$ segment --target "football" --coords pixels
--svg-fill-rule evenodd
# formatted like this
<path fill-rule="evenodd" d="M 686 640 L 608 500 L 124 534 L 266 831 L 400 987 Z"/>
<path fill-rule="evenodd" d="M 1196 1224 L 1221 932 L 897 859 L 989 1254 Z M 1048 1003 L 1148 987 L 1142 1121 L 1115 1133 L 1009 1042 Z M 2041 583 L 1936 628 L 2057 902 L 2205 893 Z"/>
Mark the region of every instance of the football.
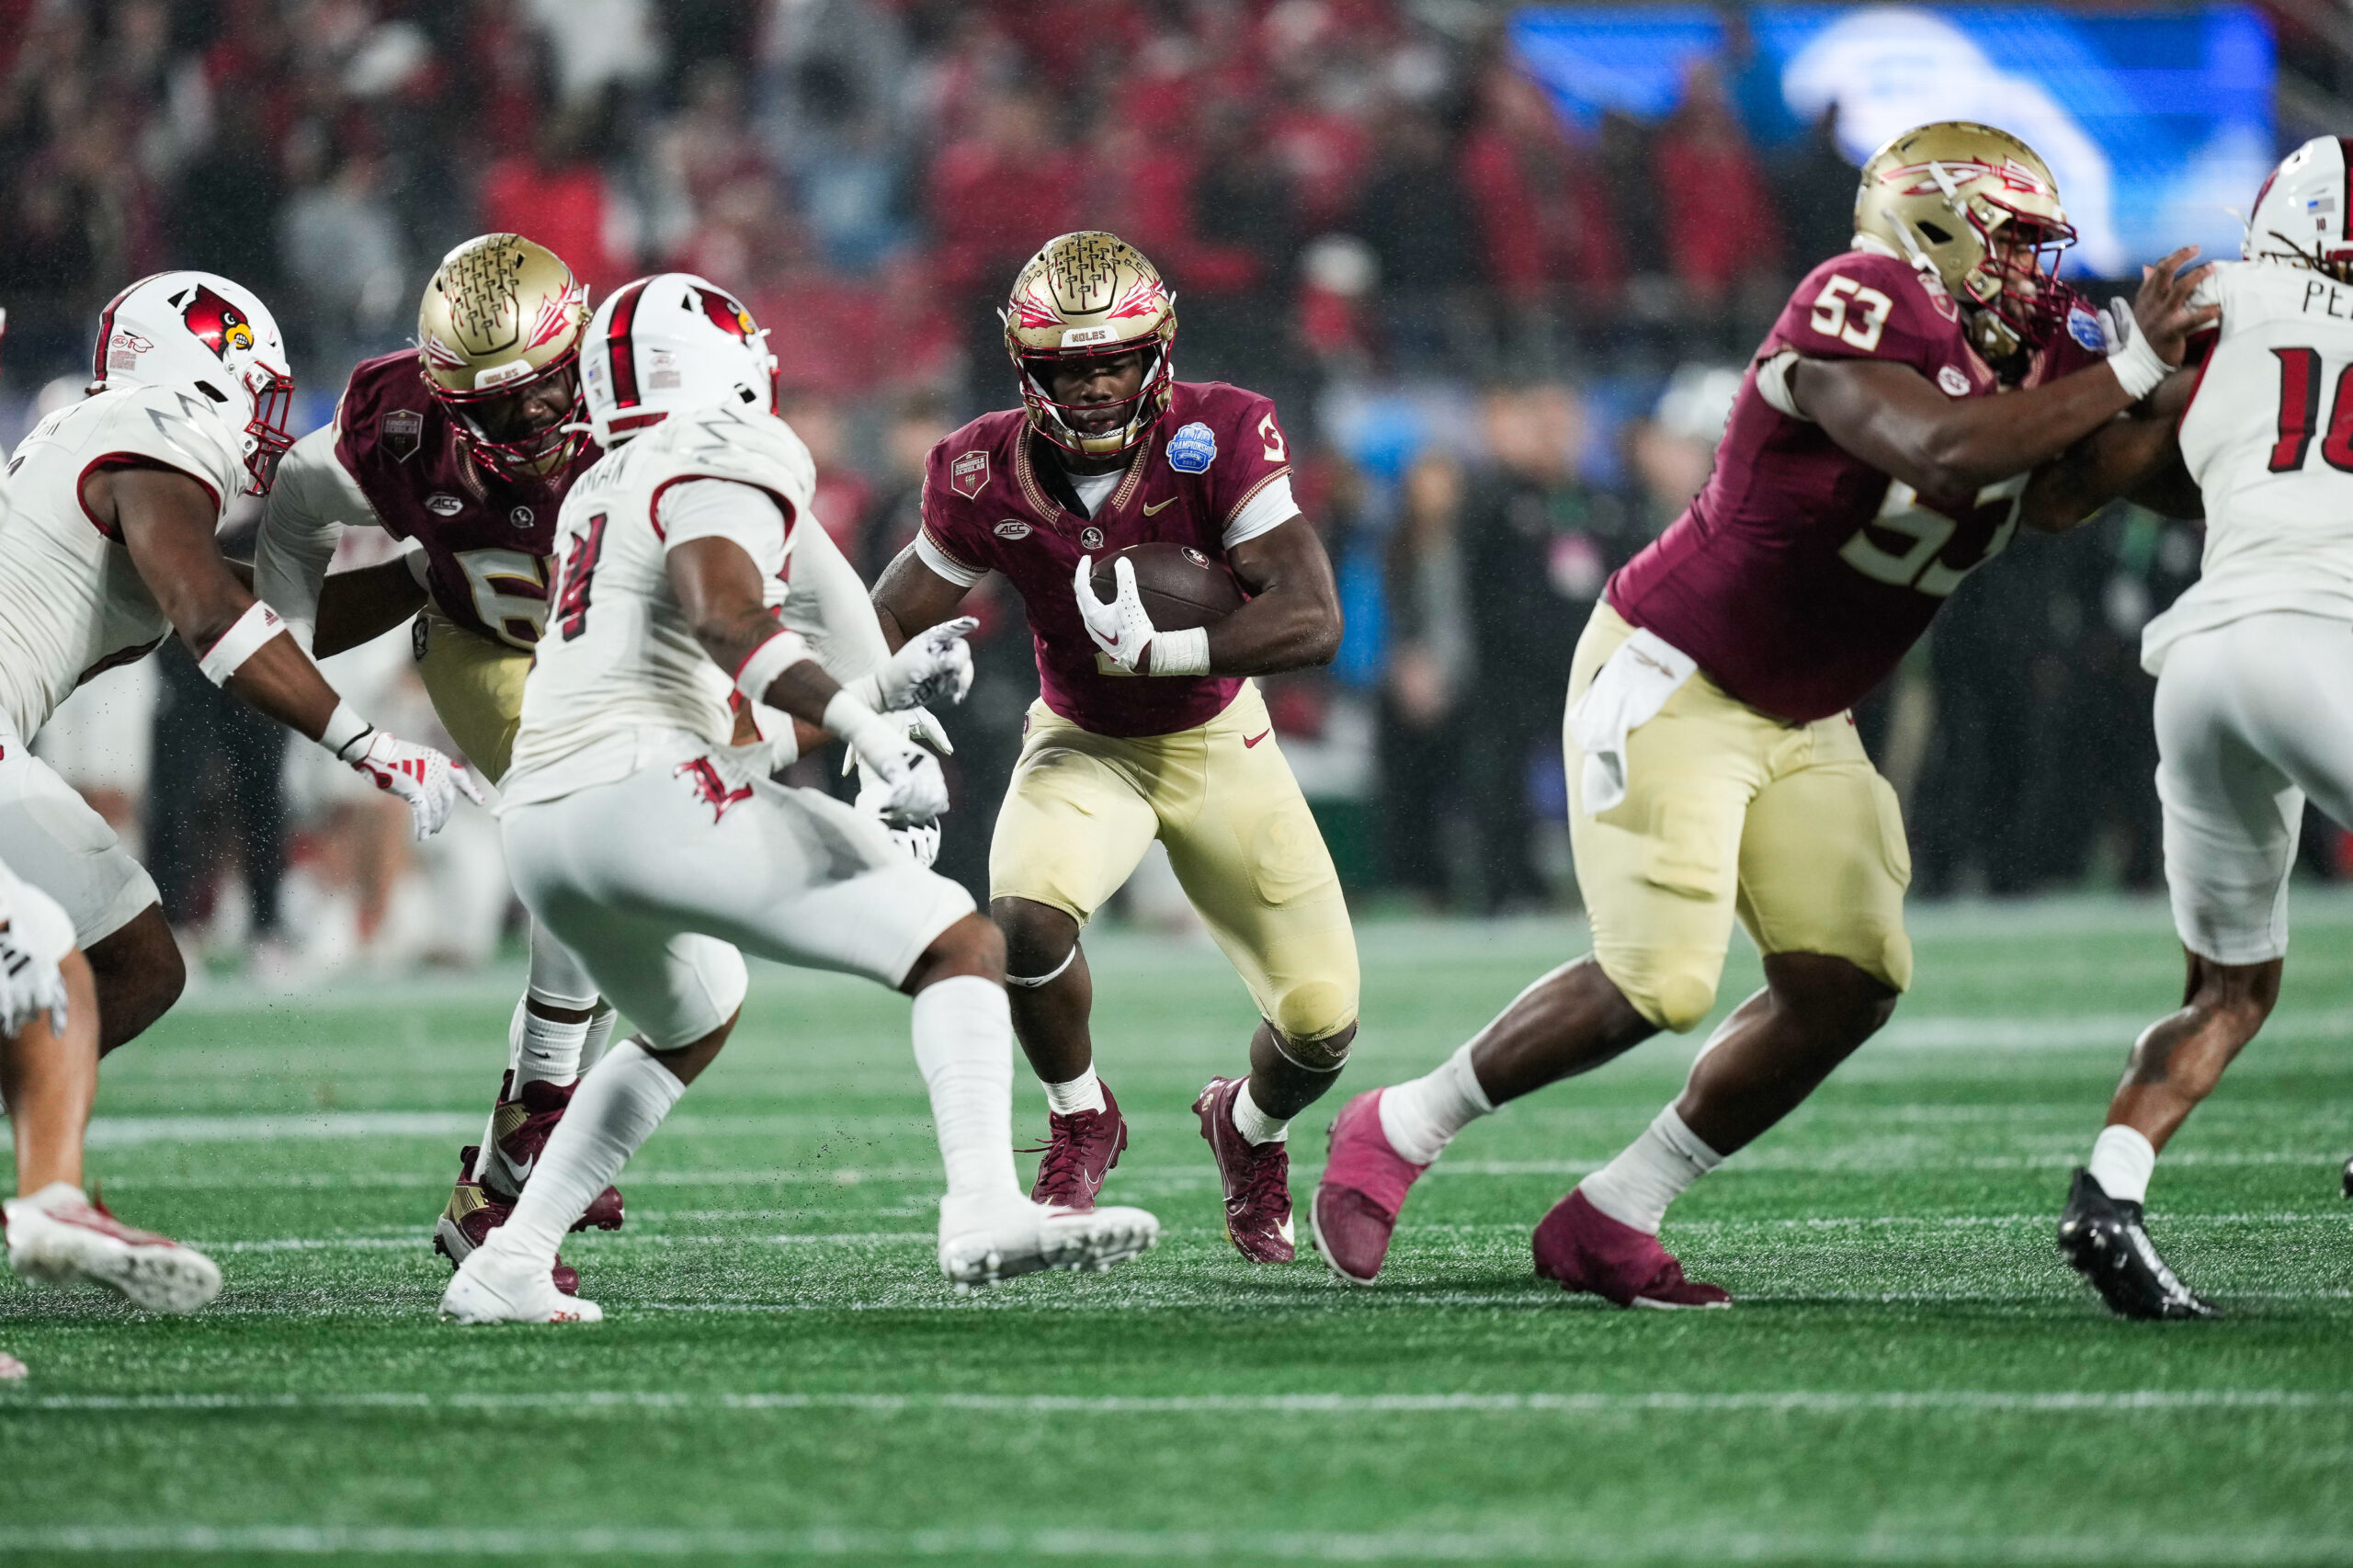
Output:
<path fill-rule="evenodd" d="M 1242 593 L 1228 566 L 1196 548 L 1166 542 L 1151 542 L 1131 546 L 1099 559 L 1093 567 L 1091 582 L 1097 597 L 1108 601 L 1119 591 L 1113 562 L 1123 558 L 1132 562 L 1138 594 L 1155 628 L 1162 630 L 1183 630 L 1206 626 L 1229 615 L 1244 602 Z"/>

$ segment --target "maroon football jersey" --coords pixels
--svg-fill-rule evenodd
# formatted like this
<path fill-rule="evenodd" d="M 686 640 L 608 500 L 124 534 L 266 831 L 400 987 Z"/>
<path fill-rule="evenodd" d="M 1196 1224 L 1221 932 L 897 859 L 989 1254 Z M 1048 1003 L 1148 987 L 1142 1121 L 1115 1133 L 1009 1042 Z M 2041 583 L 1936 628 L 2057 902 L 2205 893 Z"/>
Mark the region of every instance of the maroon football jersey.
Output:
<path fill-rule="evenodd" d="M 1134 453 L 1119 483 L 1091 519 L 1056 497 L 1057 484 L 1038 466 L 1055 459 L 1029 436 L 1025 413 L 1017 409 L 984 415 L 941 441 L 930 451 L 922 502 L 923 533 L 942 555 L 972 572 L 1001 571 L 1020 593 L 1032 631 L 1043 699 L 1055 713 L 1092 733 L 1118 736 L 1160 735 L 1202 725 L 1223 710 L 1242 686 L 1240 678 L 1130 676 L 1100 657 L 1077 608 L 1073 582 L 1079 560 L 1147 542 L 1175 542 L 1224 561 L 1223 531 L 1251 498 L 1289 472 L 1288 446 L 1269 399 L 1224 383 L 1173 383 L 1171 405 Z"/>
<path fill-rule="evenodd" d="M 517 647 L 530 648 L 544 622 L 553 537 L 561 503 L 573 480 L 600 455 L 590 445 L 564 470 L 546 479 L 514 484 L 481 468 L 465 453 L 449 415 L 427 391 L 414 350 L 365 360 L 354 369 L 336 413 L 336 454 L 392 537 L 420 541 L 427 559 L 428 591 L 435 605 L 453 621 Z"/>
<path fill-rule="evenodd" d="M 1814 358 L 1879 358 L 1909 365 L 1953 399 L 1995 394 L 1997 379 L 1969 346 L 1960 309 L 1935 279 L 1892 257 L 1852 251 L 1821 264 L 1799 285 L 1743 381 L 1708 483 L 1685 514 L 1611 579 L 1607 597 L 1621 616 L 1687 653 L 1728 693 L 1762 712 L 1790 722 L 1810 722 L 1847 709 L 1886 677 L 1961 580 L 2010 542 L 2027 475 L 1985 487 L 1972 496 L 1923 496 L 1842 449 L 1816 425 L 1779 413 L 1756 389 L 1756 366 L 1786 349 Z M 2100 326 L 2086 306 L 2076 304 L 2055 340 L 2034 354 L 2023 386 L 2040 385 L 2104 358 Z"/>

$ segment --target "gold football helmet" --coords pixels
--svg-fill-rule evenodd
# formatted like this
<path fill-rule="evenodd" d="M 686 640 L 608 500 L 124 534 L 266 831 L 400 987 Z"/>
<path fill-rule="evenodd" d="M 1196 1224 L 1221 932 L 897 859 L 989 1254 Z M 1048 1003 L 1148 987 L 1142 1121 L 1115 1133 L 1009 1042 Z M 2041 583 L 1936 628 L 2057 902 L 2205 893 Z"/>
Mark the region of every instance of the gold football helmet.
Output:
<path fill-rule="evenodd" d="M 557 472 L 577 455 L 585 437 L 575 366 L 589 317 L 585 289 L 553 253 L 516 233 L 490 233 L 464 242 L 447 254 L 428 283 L 419 310 L 418 334 L 421 370 L 430 392 L 446 407 L 472 456 L 485 468 L 512 480 Z M 570 378 L 572 404 L 560 419 L 533 421 L 523 395 L 559 378 Z"/>
<path fill-rule="evenodd" d="M 1115 457 L 1142 443 L 1169 403 L 1173 373 L 1171 349 L 1177 324 L 1173 298 L 1154 264 L 1138 250 L 1108 232 L 1081 230 L 1049 241 L 1018 272 L 1002 316 L 1006 347 L 1019 373 L 1021 394 L 1030 425 L 1046 439 L 1073 455 L 1087 458 Z M 1144 380 L 1136 396 L 1114 407 L 1120 417 L 1101 432 L 1078 427 L 1067 417 L 1078 409 L 1054 400 L 1042 374 L 1055 362 L 1102 358 L 1132 349 L 1146 356 Z M 1103 410 L 1090 405 L 1084 412 L 1096 416 Z"/>
<path fill-rule="evenodd" d="M 1970 312 L 1972 342 L 1991 360 L 2006 359 L 2021 347 L 2039 347 L 2061 326 L 2073 295 L 2055 279 L 2059 254 L 2075 241 L 2047 165 L 2028 144 L 2002 130 L 1964 120 L 1926 124 L 1897 136 L 1876 152 L 1862 168 L 1854 218 L 1856 235 L 1938 278 L 1951 296 Z"/>

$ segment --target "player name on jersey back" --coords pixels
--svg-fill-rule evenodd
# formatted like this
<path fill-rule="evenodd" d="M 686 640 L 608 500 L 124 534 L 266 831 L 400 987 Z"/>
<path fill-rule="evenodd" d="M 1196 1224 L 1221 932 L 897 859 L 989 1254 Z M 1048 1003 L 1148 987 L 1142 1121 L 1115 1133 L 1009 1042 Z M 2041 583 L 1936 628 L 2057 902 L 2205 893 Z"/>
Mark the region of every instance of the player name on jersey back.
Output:
<path fill-rule="evenodd" d="M 922 505 L 924 540 L 935 563 L 968 584 L 991 570 L 1004 573 L 1022 597 L 1033 638 L 1043 698 L 1051 710 L 1093 733 L 1117 736 L 1165 734 L 1199 726 L 1223 710 L 1242 686 L 1236 677 L 1138 677 L 1104 665 L 1078 612 L 1072 582 L 1079 561 L 1147 542 L 1175 542 L 1224 561 L 1230 528 L 1256 498 L 1290 474 L 1288 444 L 1269 399 L 1225 383 L 1176 382 L 1168 407 L 1122 471 L 1120 483 L 1090 517 L 1067 506 L 1040 463 L 1052 462 L 1018 409 L 986 415 L 939 442 L 929 455 Z"/>
<path fill-rule="evenodd" d="M 1611 579 L 1608 597 L 1622 617 L 1686 652 L 1731 696 L 1783 722 L 1806 722 L 1845 710 L 1885 678 L 1966 576 L 2004 550 L 2015 530 L 2026 474 L 1961 496 L 1924 496 L 1841 449 L 1817 425 L 1775 408 L 1758 387 L 1758 367 L 1784 352 L 1819 359 L 1876 359 L 1910 367 L 1952 399 L 1997 394 L 1997 379 L 1969 345 L 1961 310 L 1937 279 L 1893 257 L 1855 250 L 1821 264 L 1798 286 L 1743 381 L 1706 486 L 1688 511 Z M 2097 319 L 2079 304 L 2052 341 L 2035 352 L 2021 384 L 2039 386 L 2105 357 Z"/>
<path fill-rule="evenodd" d="M 2200 286 L 2200 303 L 2220 303 L 2223 312 L 2178 432 L 2183 460 L 2203 497 L 2207 528 L 2200 579 L 2143 631 L 2143 660 L 2154 673 L 2179 638 L 2256 613 L 2285 610 L 2353 619 L 2353 288 L 2309 270 L 2270 262 L 2221 262 Z"/>
<path fill-rule="evenodd" d="M 509 803 L 545 799 L 624 776 L 637 767 L 641 737 L 686 733 L 718 747 L 733 739 L 732 676 L 713 664 L 693 634 L 666 574 L 669 539 L 660 516 L 664 492 L 696 480 L 718 479 L 748 485 L 778 506 L 760 526 L 726 534 L 755 560 L 772 608 L 785 602 L 791 536 L 808 515 L 815 476 L 808 450 L 788 425 L 767 414 L 716 407 L 677 414 L 605 455 L 574 483 L 563 506 L 555 539 L 558 565 L 554 597 L 526 686 L 512 767 L 501 792 Z"/>
<path fill-rule="evenodd" d="M 209 492 L 217 510 L 246 483 L 243 454 L 230 427 L 194 392 L 157 387 L 124 387 L 99 393 L 50 415 L 21 442 L 10 465 L 10 511 L 0 531 L 0 708 L 9 727 L 28 741 L 82 679 L 151 652 L 172 630 L 121 542 L 83 504 L 82 484 L 90 472 L 111 466 L 148 466 L 183 472 Z"/>

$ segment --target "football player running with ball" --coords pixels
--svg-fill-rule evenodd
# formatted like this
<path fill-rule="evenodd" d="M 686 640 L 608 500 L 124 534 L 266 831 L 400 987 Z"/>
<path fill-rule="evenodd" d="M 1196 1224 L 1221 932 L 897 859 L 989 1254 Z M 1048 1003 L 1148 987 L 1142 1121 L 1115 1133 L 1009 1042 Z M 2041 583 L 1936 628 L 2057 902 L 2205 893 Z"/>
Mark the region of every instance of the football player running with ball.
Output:
<path fill-rule="evenodd" d="M 1369 1284 L 1381 1267 L 1409 1187 L 1468 1122 L 1555 1080 L 1593 1069 L 1663 1029 L 1688 1030 L 1711 1012 L 1735 915 L 1763 952 L 1767 986 L 1734 1010 L 1703 1049 L 1682 1092 L 1628 1148 L 1553 1207 L 1533 1235 L 1538 1274 L 1625 1306 L 1702 1307 L 1730 1304 L 1720 1287 L 1687 1278 L 1656 1235 L 1669 1204 L 1700 1176 L 1777 1123 L 1888 1018 L 1912 971 L 1901 908 L 1910 864 L 1894 794 L 1867 757 L 1847 710 L 1889 674 L 1955 588 L 2010 541 L 2029 473 L 2154 392 L 2211 310 L 2192 306 L 2187 250 L 2151 268 L 2132 307 L 2104 325 L 2052 273 L 2071 233 L 2047 165 L 2015 136 L 1981 125 L 1948 121 L 1906 131 L 1875 153 L 1860 173 L 1854 248 L 1818 266 L 1800 285 L 1748 369 L 1706 487 L 1688 511 L 1613 578 L 1577 644 L 1563 724 L 1574 851 L 1595 951 L 1538 980 L 1475 1038 L 1424 1079 L 1356 1096 L 1340 1111 L 1312 1217 L 1321 1251 L 1342 1278 Z"/>
<path fill-rule="evenodd" d="M 629 284 L 598 307 L 583 368 L 588 415 L 606 455 L 574 484 L 561 511 L 559 586 L 529 678 L 499 813 L 513 880 L 531 914 L 582 959 L 598 989 L 640 1028 L 586 1074 L 508 1220 L 466 1258 L 442 1301 L 443 1313 L 467 1323 L 596 1321 L 600 1310 L 551 1283 L 556 1245 L 727 1040 L 747 989 L 742 948 L 783 963 L 862 974 L 913 996 L 912 1030 L 947 1168 L 938 1259 L 948 1278 L 966 1287 L 1046 1268 L 1104 1268 L 1153 1244 L 1157 1221 L 1137 1209 L 1074 1213 L 1032 1203 L 1020 1191 L 1009 1148 L 1012 1037 L 1001 938 L 961 888 L 919 865 L 884 826 L 927 824 L 948 805 L 938 761 L 880 710 L 909 713 L 928 698 L 961 699 L 972 677 L 964 620 L 938 627 L 891 654 L 853 573 L 846 595 L 803 576 L 801 551 L 824 531 L 810 511 L 815 472 L 805 446 L 774 413 L 774 359 L 742 304 L 701 278 L 666 273 Z M 795 740 L 733 747 L 736 695 L 775 707 L 846 742 L 868 771 L 873 815 L 769 778 L 795 755 Z"/>
<path fill-rule="evenodd" d="M 364 361 L 354 369 L 332 421 L 293 444 L 270 496 L 256 546 L 256 586 L 318 655 L 345 651 L 411 620 L 418 672 L 440 721 L 474 767 L 495 784 L 508 768 L 527 671 L 546 619 L 556 517 L 567 489 L 597 457 L 588 445 L 576 364 L 589 315 L 585 290 L 554 254 L 516 233 L 486 233 L 451 249 L 427 283 L 418 312 L 418 347 Z M 577 960 L 535 924 L 527 988 L 510 1021 L 507 1068 L 479 1146 L 460 1151 L 459 1181 L 436 1228 L 435 1245 L 455 1266 L 509 1213 L 583 1072 L 600 1056 L 615 1022 Z M 343 527 L 377 526 L 411 547 L 399 561 L 326 577 Z M 620 1194 L 602 1194 L 581 1221 L 610 1231 L 623 1223 Z"/>
<path fill-rule="evenodd" d="M 990 858 L 992 915 L 1006 937 L 1017 1032 L 1050 1100 L 1049 1138 L 1032 1197 L 1068 1208 L 1090 1206 L 1128 1139 L 1117 1101 L 1097 1073 L 1089 1026 L 1093 984 L 1079 934 L 1159 838 L 1184 889 L 1246 984 L 1260 1015 L 1245 1077 L 1213 1077 L 1194 1105 L 1222 1176 L 1228 1235 L 1245 1259 L 1268 1264 L 1294 1257 L 1287 1124 L 1335 1082 L 1357 1029 L 1359 966 L 1336 871 L 1249 676 L 1323 665 L 1336 653 L 1342 628 L 1331 563 L 1291 497 L 1287 442 L 1270 401 L 1230 385 L 1173 380 L 1174 301 L 1151 261 L 1112 233 L 1081 231 L 1051 240 L 1018 273 L 1003 319 L 1024 406 L 979 418 L 931 451 L 917 540 L 885 571 L 874 597 L 893 642 L 942 622 L 983 575 L 1001 571 L 1023 596 L 1043 689 L 1026 719 L 1026 744 L 995 825 Z M 1249 600 L 1207 627 L 1155 627 L 1129 557 L 1104 558 L 1145 543 L 1180 546 L 1204 568 L 1231 572 Z"/>
<path fill-rule="evenodd" d="M 2353 471 L 2346 421 L 2353 416 L 2353 216 L 2347 211 L 2347 149 L 2338 137 L 2313 139 L 2279 165 L 2257 196 L 2238 261 L 2214 264 L 2199 295 L 2222 310 L 2220 328 L 2197 373 L 2175 376 L 2152 417 L 2117 421 L 2035 479 L 2027 504 L 2063 527 L 2123 493 L 2165 514 L 2206 518 L 2202 575 L 2143 631 L 2143 665 L 2159 678 L 2154 704 L 2166 877 L 2188 970 L 2181 1007 L 2140 1035 L 2086 1168 L 2076 1171 L 2058 1232 L 2059 1250 L 2120 1316 L 2167 1319 L 2211 1316 L 2213 1309 L 2176 1278 L 2147 1237 L 2143 1210 L 2157 1154 L 2264 1023 L 2279 996 L 2288 941 L 2288 887 L 2307 799 L 2341 824 L 2353 825 Z"/>
<path fill-rule="evenodd" d="M 63 908 L 94 978 L 100 1053 L 139 1035 L 178 998 L 186 971 L 151 880 L 100 818 L 27 746 L 70 692 L 92 674 L 143 657 L 176 631 L 212 682 L 315 743 L 409 806 L 420 839 L 440 828 L 460 793 L 481 800 L 479 785 L 440 751 L 396 740 L 344 705 L 271 607 L 256 597 L 222 555 L 215 535 L 235 494 L 267 494 L 291 437 L 284 426 L 293 392 L 281 337 L 269 312 L 242 286 L 210 273 L 175 270 L 145 278 L 117 294 L 101 317 L 90 395 L 40 421 L 13 457 L 10 509 L 0 526 L 0 859 Z M 157 778 L 156 790 L 188 787 L 190 781 Z"/>

